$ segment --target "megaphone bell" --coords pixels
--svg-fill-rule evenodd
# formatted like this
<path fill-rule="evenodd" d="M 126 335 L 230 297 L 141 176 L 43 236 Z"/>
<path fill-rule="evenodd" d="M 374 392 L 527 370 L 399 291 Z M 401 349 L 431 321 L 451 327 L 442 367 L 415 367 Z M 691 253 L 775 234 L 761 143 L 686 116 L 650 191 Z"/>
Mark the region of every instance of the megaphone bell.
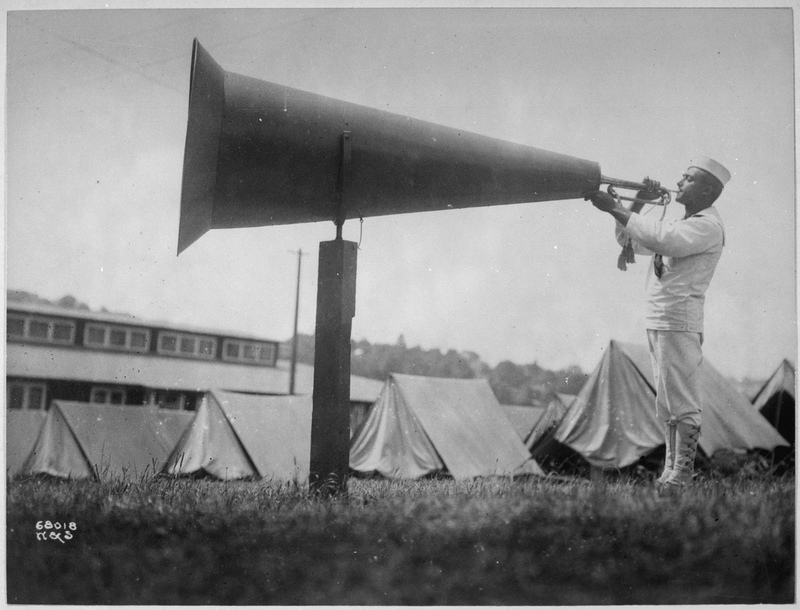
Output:
<path fill-rule="evenodd" d="M 431 123 L 323 96 L 223 70 L 195 38 L 192 52 L 189 109 L 183 171 L 178 249 L 179 254 L 210 229 L 248 227 L 323 221 L 341 223 L 346 219 L 460 208 L 581 198 L 584 192 L 599 188 L 601 175 L 598 163 Z"/>

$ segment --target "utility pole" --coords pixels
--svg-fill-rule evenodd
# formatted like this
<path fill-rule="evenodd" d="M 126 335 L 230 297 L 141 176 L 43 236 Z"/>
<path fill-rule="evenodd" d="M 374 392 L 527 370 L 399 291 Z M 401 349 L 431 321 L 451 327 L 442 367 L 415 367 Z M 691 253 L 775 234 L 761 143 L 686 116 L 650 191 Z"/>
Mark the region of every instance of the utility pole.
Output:
<path fill-rule="evenodd" d="M 297 253 L 298 257 L 297 272 L 296 297 L 295 308 L 294 326 L 290 375 L 289 395 L 295 395 L 295 384 L 296 368 L 298 345 L 298 327 L 299 307 L 300 289 L 301 267 L 303 252 L 301 248 Z"/>

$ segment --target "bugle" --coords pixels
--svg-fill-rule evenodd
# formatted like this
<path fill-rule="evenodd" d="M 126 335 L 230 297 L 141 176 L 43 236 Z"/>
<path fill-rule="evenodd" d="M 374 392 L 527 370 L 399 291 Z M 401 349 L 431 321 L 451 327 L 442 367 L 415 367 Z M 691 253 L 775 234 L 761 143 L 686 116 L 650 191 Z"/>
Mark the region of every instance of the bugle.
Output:
<path fill-rule="evenodd" d="M 647 186 L 642 183 L 601 176 L 600 184 L 608 184 L 607 192 L 616 198 L 622 200 L 652 205 L 665 206 L 671 202 L 672 193 L 678 192 L 660 186 L 655 192 L 658 193 L 658 197 L 653 199 L 646 199 L 621 195 L 616 192 L 616 188 L 639 191 L 648 190 Z"/>

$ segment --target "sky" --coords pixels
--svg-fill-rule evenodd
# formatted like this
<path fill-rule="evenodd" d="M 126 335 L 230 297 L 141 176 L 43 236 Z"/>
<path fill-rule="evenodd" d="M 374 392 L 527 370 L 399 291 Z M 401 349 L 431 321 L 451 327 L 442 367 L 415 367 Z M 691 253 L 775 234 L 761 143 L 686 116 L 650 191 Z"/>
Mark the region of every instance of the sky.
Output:
<path fill-rule="evenodd" d="M 794 21 L 789 8 L 465 8 L 333 8 L 320 5 L 215 9 L 212 4 L 150 2 L 135 11 L 133 3 L 89 3 L 86 10 L 57 10 L 60 4 L 37 1 L 6 11 L 5 286 L 53 299 L 69 294 L 91 306 L 157 320 L 245 332 L 281 341 L 292 337 L 299 259 L 300 267 L 299 333 L 314 333 L 319 243 L 336 237 L 332 222 L 211 231 L 176 256 L 192 42 L 195 37 L 225 70 L 375 108 L 599 163 L 603 175 L 636 182 L 648 175 L 673 188 L 694 155 L 706 154 L 726 165 L 733 175 L 717 205 L 726 226 L 726 246 L 706 298 L 704 355 L 726 376 L 765 380 L 786 357 L 794 363 L 797 355 L 794 73 Z M 354 339 L 393 344 L 402 336 L 408 347 L 475 352 L 492 367 L 503 360 L 558 369 L 574 365 L 591 372 L 612 340 L 645 343 L 644 288 L 647 260 L 641 257 L 624 272 L 618 271 L 613 219 L 581 199 L 386 216 L 346 222 L 343 237 L 359 243 Z M 681 217 L 684 208 L 673 202 L 666 219 Z"/>

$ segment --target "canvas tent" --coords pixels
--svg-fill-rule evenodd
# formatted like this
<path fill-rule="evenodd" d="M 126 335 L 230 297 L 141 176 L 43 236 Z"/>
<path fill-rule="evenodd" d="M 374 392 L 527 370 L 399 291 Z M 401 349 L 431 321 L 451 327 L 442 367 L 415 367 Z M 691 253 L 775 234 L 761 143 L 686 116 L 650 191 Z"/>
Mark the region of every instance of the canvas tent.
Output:
<path fill-rule="evenodd" d="M 555 440 L 554 436 L 575 400 L 575 396 L 558 393 L 551 396 L 548 402 L 543 415 L 526 441 L 526 445 L 532 456 L 546 472 L 557 472 L 577 474 L 590 466 L 577 452 Z"/>
<path fill-rule="evenodd" d="M 521 440 L 525 443 L 545 411 L 545 407 L 541 406 L 527 405 L 502 405 L 502 409 L 517 433 Z"/>
<path fill-rule="evenodd" d="M 213 390 L 204 396 L 194 419 L 169 456 L 164 471 L 171 474 L 194 474 L 202 471 L 215 477 L 226 480 L 260 476 L 277 482 L 306 481 L 309 476 L 312 396 L 259 396 Z"/>
<path fill-rule="evenodd" d="M 602 359 L 587 381 L 554 434 L 554 439 L 577 452 L 593 466 L 604 468 L 620 468 L 630 465 L 664 443 L 664 423 L 656 418 L 654 384 L 649 352 L 646 346 L 612 341 Z M 745 397 L 736 391 L 705 359 L 701 369 L 704 404 L 702 434 L 698 445 L 708 457 L 722 449 L 730 450 L 771 449 L 787 444 L 764 417 L 754 410 Z"/>
<path fill-rule="evenodd" d="M 457 480 L 482 476 L 524 474 L 544 474 L 532 459 L 510 423 L 485 379 L 449 379 L 393 374 L 386 382 L 380 395 L 366 419 L 351 441 L 350 466 L 353 470 L 366 473 L 377 472 L 389 478 L 412 479 L 445 470 Z"/>
<path fill-rule="evenodd" d="M 21 469 L 22 474 L 42 473 L 65 478 L 96 478 L 129 477 L 134 480 L 157 473 L 163 465 L 170 451 L 191 419 L 191 413 L 140 406 L 112 406 L 54 400 L 42 425 L 34 447 Z"/>
<path fill-rule="evenodd" d="M 547 402 L 544 411 L 527 437 L 525 443 L 528 449 L 532 451 L 550 436 L 562 421 L 566 414 L 568 409 L 575 400 L 575 396 L 561 393 L 553 393 Z"/>
<path fill-rule="evenodd" d="M 793 447 L 795 443 L 795 400 L 796 386 L 795 369 L 788 360 L 784 360 L 765 383 L 753 399 L 753 405 L 778 431 Z"/>
<path fill-rule="evenodd" d="M 42 424 L 48 412 L 41 410 L 7 410 L 6 440 L 6 472 L 8 476 L 14 476 L 20 473 L 22 467 L 33 447 Z"/>

